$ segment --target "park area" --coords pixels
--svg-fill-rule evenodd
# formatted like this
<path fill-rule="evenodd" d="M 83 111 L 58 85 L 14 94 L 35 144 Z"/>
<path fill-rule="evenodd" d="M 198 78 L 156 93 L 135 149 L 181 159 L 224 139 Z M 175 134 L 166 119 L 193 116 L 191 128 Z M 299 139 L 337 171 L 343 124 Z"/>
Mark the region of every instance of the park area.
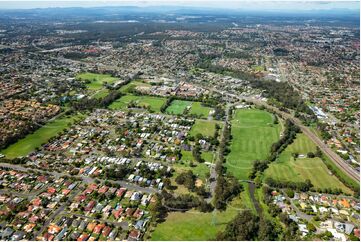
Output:
<path fill-rule="evenodd" d="M 200 118 L 206 118 L 210 115 L 208 114 L 214 109 L 207 107 L 203 106 L 201 102 L 193 102 L 190 110 L 190 114 L 195 115 Z"/>
<path fill-rule="evenodd" d="M 67 117 L 67 116 L 60 117 L 54 120 L 49 122 L 40 128 L 35 131 L 34 133 L 30 134 L 16 142 L 0 152 L 6 156 L 6 158 L 13 159 L 13 158 L 25 156 L 47 142 L 51 138 L 55 136 L 71 125 L 75 122 L 75 120 L 79 119 L 83 116 L 79 114 L 80 115 L 76 115 Z"/>
<path fill-rule="evenodd" d="M 148 96 L 138 96 L 129 94 L 121 97 L 112 103 L 109 107 L 110 109 L 114 110 L 118 110 L 127 109 L 128 105 L 133 102 L 137 107 L 141 107 L 148 108 L 148 106 L 150 110 L 154 112 L 160 112 L 161 106 L 165 103 L 166 99 L 165 98 Z"/>
<path fill-rule="evenodd" d="M 182 240 L 200 241 L 211 240 L 215 240 L 217 233 L 224 230 L 227 223 L 233 219 L 241 209 L 239 209 L 240 205 L 240 199 L 236 198 L 228 204 L 226 211 L 221 212 L 216 210 L 210 213 L 202 213 L 195 210 L 191 210 L 186 212 L 171 212 L 163 223 L 158 224 L 153 233 L 151 240 L 156 241 L 173 240 L 171 241 Z"/>
<path fill-rule="evenodd" d="M 231 124 L 232 124 L 231 130 L 232 138 L 230 146 L 231 151 L 227 157 L 226 167 L 236 178 L 244 180 L 248 179 L 249 172 L 251 171 L 254 160 L 263 160 L 268 157 L 272 144 L 278 140 L 280 136 L 281 124 L 274 124 L 274 119 L 271 113 L 257 109 L 239 109 L 235 111 Z"/>
<path fill-rule="evenodd" d="M 166 110 L 166 113 L 171 114 L 175 114 L 175 115 L 179 114 L 183 114 L 187 107 L 189 107 L 193 104 L 192 103 L 191 101 L 178 100 L 174 100 Z"/>
<path fill-rule="evenodd" d="M 276 180 L 283 181 L 287 181 L 300 182 L 309 179 L 315 188 L 338 188 L 347 193 L 351 193 L 351 190 L 338 180 L 336 176 L 332 175 L 322 160 L 318 157 L 310 158 L 307 157 L 307 153 L 316 151 L 316 146 L 308 137 L 303 134 L 298 134 L 296 140 L 283 151 L 278 159 L 269 166 L 265 173 L 265 177 L 271 177 Z M 296 153 L 300 154 L 299 157 L 295 159 L 292 154 Z"/>
<path fill-rule="evenodd" d="M 122 86 L 119 90 L 121 91 L 119 92 L 126 93 L 132 93 L 136 87 L 149 87 L 150 85 L 150 84 L 142 82 L 141 80 L 136 80 L 134 81 L 133 81 L 127 84 Z"/>
<path fill-rule="evenodd" d="M 218 121 L 210 121 L 206 120 L 196 119 L 195 123 L 192 127 L 189 134 L 192 136 L 196 136 L 198 134 L 202 134 L 203 136 L 212 137 L 214 136 L 216 128 L 216 124 L 218 123 L 222 128 L 222 122 Z"/>
<path fill-rule="evenodd" d="M 112 75 L 106 74 L 98 74 L 86 72 L 87 73 L 81 73 L 76 76 L 76 79 L 83 81 L 86 81 L 86 85 L 89 90 L 92 90 L 97 91 L 103 88 L 105 84 L 111 84 L 115 83 L 115 82 L 120 79 L 110 76 Z"/>

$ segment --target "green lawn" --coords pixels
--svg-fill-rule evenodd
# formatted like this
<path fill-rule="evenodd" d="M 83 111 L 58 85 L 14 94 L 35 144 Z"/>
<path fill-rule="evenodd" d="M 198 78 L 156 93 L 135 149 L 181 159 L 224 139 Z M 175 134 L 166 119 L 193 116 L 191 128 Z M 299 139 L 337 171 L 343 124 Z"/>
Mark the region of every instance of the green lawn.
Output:
<path fill-rule="evenodd" d="M 0 153 L 4 154 L 8 158 L 12 158 L 24 156 L 28 155 L 29 153 L 33 151 L 38 147 L 47 142 L 50 138 L 55 136 L 70 125 L 77 119 L 81 117 L 81 115 L 75 115 L 71 117 L 60 117 L 46 124 L 37 130 L 33 133 L 28 135 L 22 139 L 3 150 Z"/>
<path fill-rule="evenodd" d="M 119 89 L 122 93 L 130 93 L 135 87 L 142 86 L 150 86 L 150 84 L 142 82 L 143 81 L 133 81 L 123 86 Z"/>
<path fill-rule="evenodd" d="M 187 107 L 192 105 L 192 102 L 188 101 L 180 100 L 174 100 L 166 110 L 166 113 L 173 114 L 183 114 L 185 110 Z"/>
<path fill-rule="evenodd" d="M 107 89 L 103 89 L 98 91 L 91 97 L 95 98 L 100 99 L 98 98 L 103 98 L 109 94 L 109 90 Z"/>
<path fill-rule="evenodd" d="M 167 100 L 164 98 L 148 96 L 140 96 L 130 95 L 131 94 L 123 96 L 112 103 L 109 107 L 109 108 L 114 110 L 121 109 L 126 109 L 128 104 L 133 101 L 137 103 L 138 105 L 147 107 L 149 106 L 152 111 L 156 112 L 160 112 L 160 109 L 165 102 Z"/>
<path fill-rule="evenodd" d="M 194 158 L 192 154 L 192 151 L 189 151 L 181 150 L 182 158 L 181 156 L 181 161 L 186 162 L 193 161 L 195 162 Z"/>
<path fill-rule="evenodd" d="M 268 112 L 256 109 L 237 109 L 235 112 L 232 122 L 231 132 L 233 137 L 230 146 L 231 151 L 226 160 L 226 166 L 229 172 L 239 179 L 248 179 L 248 175 L 252 167 L 253 161 L 258 159 L 263 160 L 267 158 L 272 144 L 278 140 L 280 137 L 281 124 L 273 125 L 273 116 Z"/>
<path fill-rule="evenodd" d="M 112 75 L 106 74 L 100 74 L 85 72 L 87 73 L 81 73 L 76 76 L 76 79 L 78 79 L 86 81 L 90 81 L 90 83 L 87 83 L 86 86 L 87 86 L 89 90 L 99 90 L 103 88 L 103 84 L 107 83 L 110 84 L 114 83 L 116 81 L 120 79 L 110 76 Z"/>
<path fill-rule="evenodd" d="M 175 176 L 180 173 L 184 171 L 190 170 L 201 179 L 205 182 L 206 175 L 210 170 L 210 168 L 206 165 L 202 163 L 197 163 L 194 159 L 191 151 L 187 151 L 181 150 L 182 155 L 181 162 L 176 163 L 172 166 L 175 170 Z M 211 152 L 206 152 L 201 156 L 206 159 L 207 158 L 208 160 L 211 154 L 212 156 Z M 192 160 L 194 167 L 190 167 L 190 163 Z"/>
<path fill-rule="evenodd" d="M 213 109 L 208 107 L 202 106 L 202 103 L 200 102 L 193 102 L 191 107 L 190 114 L 193 114 L 198 116 L 196 117 L 203 118 L 207 118 L 211 110 L 213 110 Z"/>
<path fill-rule="evenodd" d="M 170 212 L 165 222 L 158 224 L 154 232 L 153 232 L 151 240 L 162 240 L 160 241 L 169 240 L 173 241 L 178 240 L 189 240 L 194 241 L 215 240 L 218 231 L 223 231 L 227 223 L 233 219 L 240 210 L 239 205 L 239 199 L 235 199 L 237 200 L 231 202 L 226 211 L 222 212 L 218 211 L 214 213 L 201 213 L 195 210 L 193 210 L 186 212 Z"/>
<path fill-rule="evenodd" d="M 309 179 L 315 188 L 341 188 L 344 192 L 351 193 L 350 189 L 348 188 L 333 175 L 332 176 L 327 167 L 320 158 L 297 158 L 295 161 L 291 153 L 298 153 L 306 156 L 308 152 L 312 152 L 316 151 L 316 146 L 305 134 L 298 134 L 296 140 L 283 151 L 278 159 L 270 165 L 270 166 L 265 172 L 265 177 L 271 177 L 276 180 L 289 181 L 293 181 L 297 182 Z"/>
<path fill-rule="evenodd" d="M 192 136 L 194 136 L 198 134 L 199 133 L 203 135 L 204 136 L 213 137 L 215 133 L 215 125 L 218 123 L 222 128 L 222 122 L 196 119 L 195 123 L 192 127 L 189 134 Z M 221 129 L 220 132 L 221 134 Z"/>
<path fill-rule="evenodd" d="M 215 152 L 205 151 L 201 153 L 201 157 L 207 162 L 208 162 L 212 163 L 213 161 Z"/>
<path fill-rule="evenodd" d="M 265 70 L 263 66 L 256 65 L 252 65 L 252 69 L 255 71 L 264 71 Z"/>

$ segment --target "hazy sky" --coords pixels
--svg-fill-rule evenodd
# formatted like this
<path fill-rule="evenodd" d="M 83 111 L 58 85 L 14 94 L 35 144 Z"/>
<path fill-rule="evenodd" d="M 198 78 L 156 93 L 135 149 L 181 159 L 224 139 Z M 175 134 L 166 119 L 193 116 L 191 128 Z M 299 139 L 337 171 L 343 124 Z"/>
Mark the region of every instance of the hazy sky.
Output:
<path fill-rule="evenodd" d="M 0 8 L 33 8 L 56 7 L 85 7 L 108 6 L 157 6 L 164 5 L 205 7 L 220 8 L 245 9 L 270 10 L 296 10 L 327 9 L 359 9 L 360 4 L 359 1 L 347 1 L 343 0 L 337 1 L 325 1 L 327 0 L 315 1 L 310 0 L 302 1 L 295 1 L 291 0 L 286 1 L 282 0 L 275 1 L 267 0 L 262 1 L 240 0 L 160 0 L 120 0 L 116 1 L 112 0 L 111 1 L 103 0 L 79 0 L 75 1 L 67 0 L 58 1 L 54 0 L 36 0 L 38 1 L 24 0 L 21 1 L 17 0 L 8 1 L 0 0 Z"/>

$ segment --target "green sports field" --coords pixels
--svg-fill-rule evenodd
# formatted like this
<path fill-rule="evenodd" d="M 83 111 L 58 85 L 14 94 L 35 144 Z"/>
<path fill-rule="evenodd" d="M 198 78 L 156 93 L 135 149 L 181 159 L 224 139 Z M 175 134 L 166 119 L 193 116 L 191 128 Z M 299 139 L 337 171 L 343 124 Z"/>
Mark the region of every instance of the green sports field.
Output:
<path fill-rule="evenodd" d="M 37 130 L 33 133 L 28 135 L 22 139 L 3 150 L 0 153 L 5 155 L 9 159 L 28 155 L 29 153 L 33 151 L 38 147 L 47 142 L 50 138 L 55 136 L 70 125 L 77 119 L 81 118 L 81 115 L 76 115 L 71 117 L 60 117 L 46 124 Z"/>
<path fill-rule="evenodd" d="M 149 106 L 152 111 L 156 112 L 160 112 L 160 109 L 165 102 L 167 100 L 164 98 L 148 96 L 140 96 L 130 95 L 130 94 L 121 97 L 112 103 L 109 107 L 110 109 L 117 110 L 122 109 L 126 109 L 128 104 L 133 101 L 137 103 L 138 105 L 147 107 Z"/>
<path fill-rule="evenodd" d="M 231 122 L 232 126 L 231 128 L 232 140 L 230 146 L 231 151 L 226 160 L 226 164 L 227 170 L 239 179 L 248 179 L 248 175 L 251 169 L 254 160 L 263 160 L 267 158 L 272 144 L 278 140 L 280 137 L 281 124 L 273 124 L 273 115 L 263 110 L 253 109 L 237 109 Z"/>
<path fill-rule="evenodd" d="M 203 135 L 204 136 L 213 137 L 215 133 L 215 125 L 218 123 L 222 128 L 222 122 L 205 120 L 197 119 L 196 119 L 195 123 L 192 127 L 189 134 L 192 136 L 194 136 L 198 134 L 199 133 Z"/>
<path fill-rule="evenodd" d="M 187 107 L 192 105 L 192 102 L 188 101 L 180 100 L 174 100 L 166 110 L 166 113 L 173 114 L 183 114 L 184 112 Z"/>
<path fill-rule="evenodd" d="M 293 181 L 297 182 L 309 179 L 315 188 L 340 188 L 345 192 L 350 193 L 351 191 L 337 179 L 337 177 L 331 174 L 326 166 L 321 159 L 317 157 L 313 158 L 307 158 L 307 152 L 316 152 L 316 146 L 308 137 L 303 134 L 298 134 L 294 142 L 285 149 L 277 160 L 271 164 L 269 168 L 265 172 L 265 177 L 271 177 L 276 180 L 289 181 Z M 297 153 L 306 157 L 304 158 L 297 158 L 295 161 L 291 153 Z"/>
<path fill-rule="evenodd" d="M 213 108 L 205 107 L 204 105 L 203 107 L 201 102 L 193 102 L 191 107 L 190 114 L 197 115 L 197 117 L 203 118 L 207 118 L 209 114 L 212 109 Z"/>
<path fill-rule="evenodd" d="M 110 84 L 114 83 L 115 81 L 119 80 L 119 79 L 107 74 L 100 74 L 85 72 L 87 73 L 81 73 L 76 76 L 76 79 L 78 79 L 86 81 L 90 81 L 91 82 L 86 84 L 86 85 L 89 90 L 99 90 L 103 88 L 103 84 L 107 83 Z"/>

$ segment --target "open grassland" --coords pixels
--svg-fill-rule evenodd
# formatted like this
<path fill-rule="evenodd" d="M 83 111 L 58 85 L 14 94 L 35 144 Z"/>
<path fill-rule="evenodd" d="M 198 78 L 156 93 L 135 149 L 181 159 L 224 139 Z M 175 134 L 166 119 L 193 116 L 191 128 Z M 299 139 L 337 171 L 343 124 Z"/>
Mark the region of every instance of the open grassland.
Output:
<path fill-rule="evenodd" d="M 308 137 L 303 134 L 298 134 L 294 142 L 284 150 L 276 161 L 271 164 L 265 173 L 265 177 L 271 177 L 276 180 L 300 182 L 309 179 L 315 188 L 339 188 L 347 193 L 351 193 L 350 189 L 337 179 L 337 177 L 331 174 L 327 167 L 321 159 L 317 157 L 313 158 L 307 158 L 306 156 L 308 152 L 316 152 L 316 146 Z M 304 156 L 304 158 L 300 158 L 294 159 L 292 155 L 294 152 Z"/>
<path fill-rule="evenodd" d="M 231 151 L 227 157 L 226 167 L 229 172 L 239 179 L 248 179 L 248 175 L 251 169 L 254 160 L 263 160 L 268 157 L 272 144 L 278 140 L 280 137 L 281 124 L 273 124 L 273 116 L 268 112 L 256 109 L 237 109 L 235 112 L 232 122 L 231 132 L 232 136 L 232 140 L 230 146 Z"/>
<path fill-rule="evenodd" d="M 191 107 L 190 114 L 198 115 L 196 116 L 202 118 L 207 118 L 209 114 L 212 109 L 213 108 L 205 107 L 204 105 L 203 107 L 201 102 L 193 102 Z"/>
<path fill-rule="evenodd" d="M 217 122 L 222 128 L 222 122 L 217 121 L 213 121 L 196 119 L 195 123 L 192 127 L 189 134 L 192 136 L 196 136 L 199 133 L 203 135 L 203 136 L 212 137 L 213 137 L 215 133 L 215 129 Z M 220 131 L 221 133 L 221 130 Z"/>
<path fill-rule="evenodd" d="M 104 74 L 100 74 L 85 72 L 87 73 L 81 73 L 76 76 L 76 78 L 81 80 L 88 81 L 90 82 L 86 84 L 87 88 L 91 90 L 98 90 L 102 89 L 104 84 L 111 84 L 118 80 L 119 79 L 111 76 L 112 75 Z"/>
<path fill-rule="evenodd" d="M 51 138 L 55 136 L 62 131 L 72 124 L 75 120 L 81 118 L 81 115 L 75 115 L 70 117 L 63 116 L 49 122 L 37 130 L 33 133 L 28 135 L 22 139 L 15 143 L 11 145 L 7 148 L 1 151 L 0 152 L 10 159 L 27 155 L 38 147 L 47 142 Z"/>
<path fill-rule="evenodd" d="M 137 81 L 133 81 L 123 86 L 119 89 L 122 93 L 129 93 L 133 91 L 134 89 L 135 88 L 139 86 L 150 86 L 150 84 L 142 82 L 143 81 L 138 80 Z"/>
<path fill-rule="evenodd" d="M 184 158 L 183 160 L 183 157 L 187 157 L 187 155 L 184 155 L 181 160 L 181 162 L 178 162 L 173 165 L 173 167 L 175 170 L 175 172 L 174 177 L 175 177 L 181 173 L 186 171 L 191 170 L 193 173 L 195 175 L 204 182 L 205 182 L 208 172 L 209 174 L 210 169 L 206 164 L 202 163 L 198 163 L 195 161 L 194 160 L 192 154 L 190 154 L 191 158 Z M 193 166 L 190 165 L 191 160 L 193 162 Z M 190 152 L 188 151 L 182 151 L 182 153 L 185 152 Z"/>
<path fill-rule="evenodd" d="M 112 103 L 109 107 L 110 109 L 117 110 L 122 109 L 126 109 L 128 105 L 130 102 L 134 102 L 138 105 L 142 107 L 150 108 L 150 110 L 156 112 L 160 112 L 160 109 L 165 102 L 166 100 L 165 98 L 148 96 L 140 96 L 130 95 L 130 94 L 121 97 Z"/>
<path fill-rule="evenodd" d="M 98 91 L 93 95 L 91 96 L 94 98 L 98 98 L 96 99 L 103 98 L 109 94 L 109 90 L 107 89 L 103 89 Z"/>
<path fill-rule="evenodd" d="M 151 240 L 173 240 L 190 240 L 194 241 L 196 240 L 200 241 L 209 240 L 215 240 L 217 232 L 224 230 L 227 223 L 233 219 L 240 210 L 239 203 L 240 205 L 240 199 L 238 198 L 228 204 L 226 211 L 222 212 L 218 211 L 210 213 L 201 213 L 195 210 L 184 212 L 171 212 L 167 218 L 165 222 L 158 224 L 154 232 L 153 232 Z"/>
<path fill-rule="evenodd" d="M 188 101 L 180 100 L 174 100 L 166 110 L 166 113 L 173 114 L 183 114 L 184 112 L 187 107 L 192 105 L 192 102 Z"/>
<path fill-rule="evenodd" d="M 201 153 L 201 157 L 207 162 L 212 163 L 215 157 L 215 152 L 205 151 Z"/>

